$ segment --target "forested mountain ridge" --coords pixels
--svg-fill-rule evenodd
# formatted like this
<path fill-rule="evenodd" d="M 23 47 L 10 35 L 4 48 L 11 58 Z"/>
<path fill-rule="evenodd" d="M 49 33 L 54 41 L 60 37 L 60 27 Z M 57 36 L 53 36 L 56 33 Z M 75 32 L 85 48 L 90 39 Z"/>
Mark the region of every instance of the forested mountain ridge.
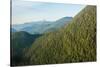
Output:
<path fill-rule="evenodd" d="M 27 58 L 28 62 L 27 64 L 50 64 L 61 63 L 78 62 L 95 61 L 96 61 L 96 6 L 87 6 L 87 7 L 83 9 L 80 13 L 75 16 L 71 23 L 67 24 L 68 25 L 64 28 L 56 32 L 53 32 L 45 34 L 39 38 L 36 39 L 36 40 L 29 49 L 27 53 L 25 53 L 25 58 Z"/>
<path fill-rule="evenodd" d="M 12 65 L 21 65 L 19 64 L 24 62 L 23 56 L 23 54 L 24 56 L 23 51 L 30 47 L 35 40 L 37 38 L 41 36 L 41 34 L 36 34 L 32 35 L 26 32 L 22 31 L 18 32 L 12 32 L 11 35 L 11 61 Z"/>

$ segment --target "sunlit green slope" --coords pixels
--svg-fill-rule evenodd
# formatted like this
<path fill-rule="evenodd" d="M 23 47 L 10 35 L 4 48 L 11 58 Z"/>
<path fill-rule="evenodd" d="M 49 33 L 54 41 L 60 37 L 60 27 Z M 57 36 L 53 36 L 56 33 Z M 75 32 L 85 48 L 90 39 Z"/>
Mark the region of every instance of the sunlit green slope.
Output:
<path fill-rule="evenodd" d="M 71 23 L 67 24 L 64 28 L 56 32 L 47 33 L 42 36 L 41 37 L 36 39 L 36 40 L 29 49 L 27 53 L 25 53 L 25 58 L 27 58 L 27 64 L 52 64 L 56 63 L 77 62 L 94 61 L 96 61 L 96 7 L 94 6 L 88 6 L 85 8 L 79 13 L 75 16 Z"/>

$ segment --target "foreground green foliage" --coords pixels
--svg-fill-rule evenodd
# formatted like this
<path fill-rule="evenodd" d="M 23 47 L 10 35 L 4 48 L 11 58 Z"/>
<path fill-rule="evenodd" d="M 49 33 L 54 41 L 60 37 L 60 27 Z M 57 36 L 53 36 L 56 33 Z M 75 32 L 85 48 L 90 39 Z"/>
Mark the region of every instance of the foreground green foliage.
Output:
<path fill-rule="evenodd" d="M 94 6 L 88 6 L 80 12 L 77 16 L 75 16 L 71 23 L 69 23 L 66 27 L 62 29 L 57 32 L 53 32 L 45 34 L 39 38 L 33 43 L 31 49 L 30 47 L 27 53 L 25 53 L 25 58 L 26 56 L 28 63 L 26 64 L 50 64 L 61 63 L 78 62 L 92 61 L 96 61 L 96 7 Z"/>
<path fill-rule="evenodd" d="M 34 41 L 31 46 L 24 50 L 23 54 L 22 58 L 23 56 L 24 61 L 19 65 L 28 65 L 33 64 L 31 65 L 42 64 L 47 64 L 64 63 L 81 62 L 92 61 L 96 61 L 96 7 L 94 6 L 87 6 L 87 7 L 83 9 L 80 13 L 76 15 L 72 21 L 63 28 L 58 31 L 54 32 L 51 32 L 43 34 L 43 36 L 41 36 Z"/>

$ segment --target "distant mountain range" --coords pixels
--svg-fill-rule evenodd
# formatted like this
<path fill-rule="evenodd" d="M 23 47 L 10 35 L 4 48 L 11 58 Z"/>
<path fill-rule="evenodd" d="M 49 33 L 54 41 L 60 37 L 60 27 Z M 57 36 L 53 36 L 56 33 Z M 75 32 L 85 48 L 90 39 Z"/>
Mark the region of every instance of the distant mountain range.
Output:
<path fill-rule="evenodd" d="M 18 31 L 13 28 L 10 28 L 10 32 L 15 32 Z"/>
<path fill-rule="evenodd" d="M 16 29 L 18 33 L 18 31 L 23 31 L 27 32 L 31 34 L 41 34 L 45 32 L 48 32 L 55 31 L 59 28 L 64 27 L 65 24 L 69 23 L 72 19 L 72 17 L 64 17 L 60 19 L 55 21 L 49 22 L 51 21 L 40 21 L 27 23 L 22 24 L 18 24 L 12 25 L 12 29 L 13 28 L 12 31 L 13 32 L 15 32 L 13 29 Z"/>

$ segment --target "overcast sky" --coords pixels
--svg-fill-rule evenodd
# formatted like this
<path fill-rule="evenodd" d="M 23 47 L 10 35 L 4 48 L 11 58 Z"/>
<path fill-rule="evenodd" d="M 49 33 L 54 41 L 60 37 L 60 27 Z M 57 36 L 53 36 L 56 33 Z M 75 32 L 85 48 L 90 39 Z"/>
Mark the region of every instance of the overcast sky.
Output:
<path fill-rule="evenodd" d="M 74 17 L 75 15 L 85 7 L 85 5 L 80 5 L 68 4 L 54 3 L 39 2 L 28 1 L 18 0 L 12 0 L 12 24 L 22 24 L 28 22 L 36 21 L 45 20 L 50 21 L 54 21 L 63 17 L 68 16 Z"/>

